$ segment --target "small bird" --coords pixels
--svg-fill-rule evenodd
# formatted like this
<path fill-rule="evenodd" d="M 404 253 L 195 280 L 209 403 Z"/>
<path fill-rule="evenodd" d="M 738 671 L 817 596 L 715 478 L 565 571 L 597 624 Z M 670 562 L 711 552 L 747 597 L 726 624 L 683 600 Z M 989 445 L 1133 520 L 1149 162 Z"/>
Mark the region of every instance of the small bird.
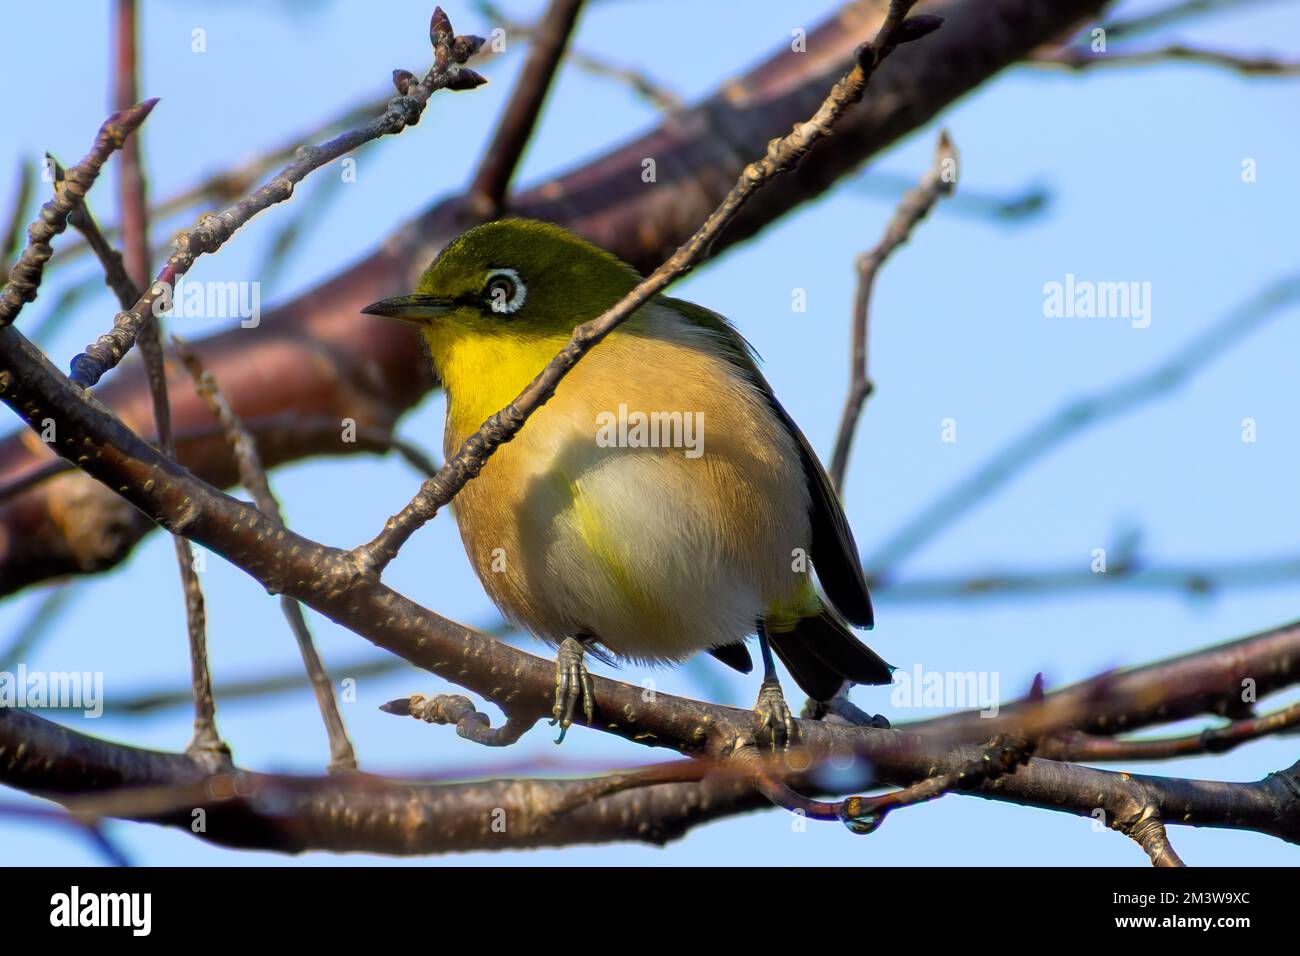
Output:
<path fill-rule="evenodd" d="M 660 295 L 645 304 L 578 363 L 512 441 L 499 447 L 451 504 L 467 554 L 487 593 L 509 621 L 558 648 L 554 719 L 562 739 L 580 705 L 588 725 L 594 720 L 594 697 L 583 654 L 640 662 L 680 662 L 703 650 L 744 674 L 753 668 L 745 638 L 757 633 L 764 678 L 755 708 L 757 735 L 787 748 L 797 732 L 774 668 L 773 651 L 813 700 L 828 701 L 847 682 L 889 684 L 893 668 L 855 638 L 845 623 L 872 628 L 874 614 L 854 540 L 835 491 L 806 439 L 772 393 L 748 344 L 724 317 L 693 303 Z M 374 302 L 362 311 L 416 324 L 447 395 L 444 447 L 448 457 L 490 416 L 512 401 L 568 341 L 574 327 L 608 310 L 642 279 L 630 265 L 559 226 L 532 220 L 506 219 L 474 227 L 447 245 L 423 275 L 414 294 Z M 809 569 L 814 570 L 826 597 L 815 588 Z"/>

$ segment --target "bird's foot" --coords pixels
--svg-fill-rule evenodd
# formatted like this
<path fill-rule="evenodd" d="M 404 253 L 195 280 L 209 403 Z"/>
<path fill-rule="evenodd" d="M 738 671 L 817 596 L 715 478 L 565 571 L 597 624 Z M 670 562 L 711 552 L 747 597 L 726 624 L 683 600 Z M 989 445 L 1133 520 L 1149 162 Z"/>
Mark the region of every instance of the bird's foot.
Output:
<path fill-rule="evenodd" d="M 569 636 L 560 643 L 557 654 L 555 702 L 553 707 L 551 725 L 559 724 L 560 731 L 555 744 L 562 743 L 580 701 L 587 724 L 591 724 L 594 719 L 594 694 L 590 677 L 583 661 L 585 648 L 581 641 Z"/>
<path fill-rule="evenodd" d="M 797 728 L 792 714 L 785 700 L 779 683 L 776 679 L 763 680 L 754 709 L 756 716 L 756 736 L 761 742 L 765 732 L 769 736 L 773 750 L 789 748 L 791 742 L 797 738 Z"/>

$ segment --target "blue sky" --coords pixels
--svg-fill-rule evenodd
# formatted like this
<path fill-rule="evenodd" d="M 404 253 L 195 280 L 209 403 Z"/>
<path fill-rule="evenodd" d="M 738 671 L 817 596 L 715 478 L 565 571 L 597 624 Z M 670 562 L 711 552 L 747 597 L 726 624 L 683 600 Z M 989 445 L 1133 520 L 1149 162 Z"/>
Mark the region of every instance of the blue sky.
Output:
<path fill-rule="evenodd" d="M 850 466 L 845 505 L 867 555 L 909 518 L 1053 409 L 1155 366 L 1272 281 L 1295 273 L 1299 128 L 1294 122 L 1300 80 L 1249 79 L 1200 65 L 1163 65 L 1069 74 L 1019 68 L 941 115 L 963 156 L 959 191 L 1013 195 L 1034 185 L 1051 191 L 1046 213 L 1013 226 L 941 208 L 883 270 L 875 292 L 870 346 L 877 391 L 868 405 Z M 1083 433 L 1035 463 L 900 564 L 898 578 L 1090 565 L 1093 550 L 1137 529 L 1146 562 L 1204 564 L 1295 553 L 1300 422 L 1294 389 L 1300 310 L 1294 303 L 1247 336 L 1233 337 L 1201 372 L 1159 400 Z M 153 195 L 162 197 L 384 88 L 391 68 L 424 69 L 428 4 L 144 3 L 144 94 L 163 97 L 143 133 Z M 1300 607 L 1300 581 L 1197 597 L 1114 586 L 1042 596 L 923 603 L 879 598 L 873 645 L 901 668 L 996 673 L 1004 699 L 1020 695 L 1040 670 L 1052 685 L 1186 651 L 1292 620 Z M 821 455 L 828 458 L 845 387 L 854 255 L 876 243 L 895 202 L 869 186 L 873 171 L 915 178 L 928 166 L 938 125 L 918 131 L 832 191 L 680 283 L 673 292 L 731 316 L 766 359 L 765 374 Z M 458 863 L 654 865 L 666 863 L 1147 865 L 1136 844 L 1075 817 L 953 796 L 893 816 L 868 838 L 826 823 L 798 832 L 778 810 L 707 826 L 665 850 L 630 845 L 446 858 Z M 370 150 L 262 295 L 270 303 L 295 295 L 372 248 L 416 209 L 466 182 L 523 58 L 518 44 L 490 66 L 491 85 L 467 95 L 437 96 L 421 125 Z M 29 668 L 104 671 L 108 698 L 183 683 L 188 672 L 181 601 L 170 544 L 155 534 L 120 569 L 85 582 L 54 634 L 25 659 Z M 728 4 L 595 2 L 580 23 L 576 44 L 648 71 L 692 101 L 821 20 L 837 3 L 755 1 L 743 18 Z M 83 4 L 70 31 L 66 9 L 12 4 L 0 40 L 0 77 L 34 92 L 10 98 L 0 175 L 47 148 L 66 161 L 81 157 L 107 110 L 107 6 Z M 292 527 L 318 540 L 347 547 L 369 538 L 415 489 L 419 478 L 396 460 L 358 458 L 299 463 L 272 475 Z M 363 681 L 343 713 L 366 770 L 427 774 L 449 767 L 490 769 L 504 759 L 440 729 L 379 714 L 376 705 L 394 696 L 448 689 L 432 676 L 411 670 Z M 654 111 L 622 87 L 566 66 L 522 166 L 522 184 L 562 171 L 656 122 Z M 217 683 L 293 667 L 299 658 L 276 601 L 215 556 L 204 571 L 213 672 Z M 219 703 L 219 725 L 242 767 L 317 773 L 328 756 L 314 703 L 307 691 L 262 701 Z M 444 514 L 412 540 L 386 575 L 391 585 L 455 620 L 487 625 L 496 615 L 465 561 L 451 517 Z M 178 831 L 119 823 L 110 832 L 140 864 L 351 864 L 385 858 L 312 854 L 300 859 L 211 848 Z M 1085 280 L 1150 282 L 1152 323 L 1140 330 L 1124 319 L 1045 318 L 1042 287 L 1069 274 Z M 1259 3 L 1152 37 L 1257 53 L 1300 33 L 1300 7 Z M 1176 828 L 1171 838 L 1188 863 L 1295 865 L 1295 848 L 1255 834 Z M 67 831 L 0 814 L 0 863 L 83 863 L 100 859 Z M 1294 737 L 1252 744 L 1226 756 L 1127 769 L 1224 779 L 1252 780 L 1295 761 Z M 539 726 L 507 758 L 621 766 L 650 759 L 648 752 L 578 727 L 560 751 Z M 184 747 L 191 725 L 185 707 L 140 718 L 63 719 L 90 733 L 168 750 Z M 286 206 L 267 212 L 190 275 L 196 279 L 255 278 Z M 709 663 L 651 675 L 661 689 L 749 706 L 758 683 Z M 110 323 L 114 304 L 97 292 L 45 346 L 59 366 Z M 357 637 L 312 614 L 321 653 L 334 667 L 379 654 Z M 401 434 L 437 449 L 444 406 L 434 395 L 402 421 Z M 35 328 L 61 285 L 90 273 L 82 260 L 56 272 L 20 324 Z M 857 688 L 853 700 L 900 722 L 935 712 L 891 705 L 888 689 Z M 0 648 L 7 645 L 41 596 L 37 592 L 0 605 Z M 57 35 L 78 78 L 52 81 L 49 38 Z M 458 31 L 486 32 L 492 25 L 454 2 L 446 6 Z M 114 220 L 112 188 L 91 193 L 98 217 Z M 221 323 L 185 319 L 177 331 L 192 338 Z M 529 20 L 541 3 L 507 2 L 516 17 Z M 792 289 L 807 289 L 807 312 L 791 312 Z M 193 28 L 206 30 L 207 53 L 191 52 Z M 1242 160 L 1256 160 L 1257 182 L 1241 182 Z M 1242 419 L 1257 422 L 1257 442 L 1241 441 Z M 957 442 L 940 441 L 942 420 L 956 421 Z M 5 790 L 4 803 L 37 802 Z"/>

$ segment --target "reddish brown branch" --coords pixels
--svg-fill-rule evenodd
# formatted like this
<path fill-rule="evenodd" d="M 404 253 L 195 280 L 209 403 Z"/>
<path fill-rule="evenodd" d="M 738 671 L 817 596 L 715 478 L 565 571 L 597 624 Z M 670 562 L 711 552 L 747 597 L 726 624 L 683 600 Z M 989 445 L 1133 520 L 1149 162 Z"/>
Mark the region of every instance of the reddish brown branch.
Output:
<path fill-rule="evenodd" d="M 1091 734 L 1066 734 L 1054 741 L 1047 742 L 1041 749 L 1044 755 L 1060 760 L 1079 761 L 1137 761 L 1172 759 L 1197 755 L 1224 753 L 1251 741 L 1300 727 L 1300 703 L 1264 715 L 1235 721 L 1222 726 L 1207 728 L 1197 733 L 1169 737 L 1140 739 L 1118 739 Z"/>
<path fill-rule="evenodd" d="M 502 211 L 511 180 L 534 129 L 583 5 L 583 0 L 551 0 L 542 19 L 532 34 L 532 44 L 513 92 L 466 194 L 466 208 L 471 215 L 481 220 L 495 219 Z"/>

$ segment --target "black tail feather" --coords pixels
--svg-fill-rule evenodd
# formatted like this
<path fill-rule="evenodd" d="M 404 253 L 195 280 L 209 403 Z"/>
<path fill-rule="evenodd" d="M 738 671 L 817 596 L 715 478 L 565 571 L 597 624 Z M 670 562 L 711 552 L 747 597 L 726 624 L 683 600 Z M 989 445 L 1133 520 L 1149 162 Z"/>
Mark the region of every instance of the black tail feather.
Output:
<path fill-rule="evenodd" d="M 873 651 L 857 639 L 846 626 L 827 610 L 820 614 L 802 618 L 793 630 L 768 635 L 773 649 L 807 695 L 817 701 L 828 700 L 836 694 L 845 679 L 860 684 L 887 684 L 892 682 L 892 668 Z"/>
<path fill-rule="evenodd" d="M 840 689 L 844 680 L 835 670 L 827 665 L 793 632 L 769 634 L 768 638 L 773 650 L 806 694 L 814 700 L 823 701 L 831 699 Z"/>
<path fill-rule="evenodd" d="M 752 658 L 743 640 L 735 643 L 709 649 L 707 652 L 726 665 L 744 674 L 751 673 L 753 666 Z"/>

